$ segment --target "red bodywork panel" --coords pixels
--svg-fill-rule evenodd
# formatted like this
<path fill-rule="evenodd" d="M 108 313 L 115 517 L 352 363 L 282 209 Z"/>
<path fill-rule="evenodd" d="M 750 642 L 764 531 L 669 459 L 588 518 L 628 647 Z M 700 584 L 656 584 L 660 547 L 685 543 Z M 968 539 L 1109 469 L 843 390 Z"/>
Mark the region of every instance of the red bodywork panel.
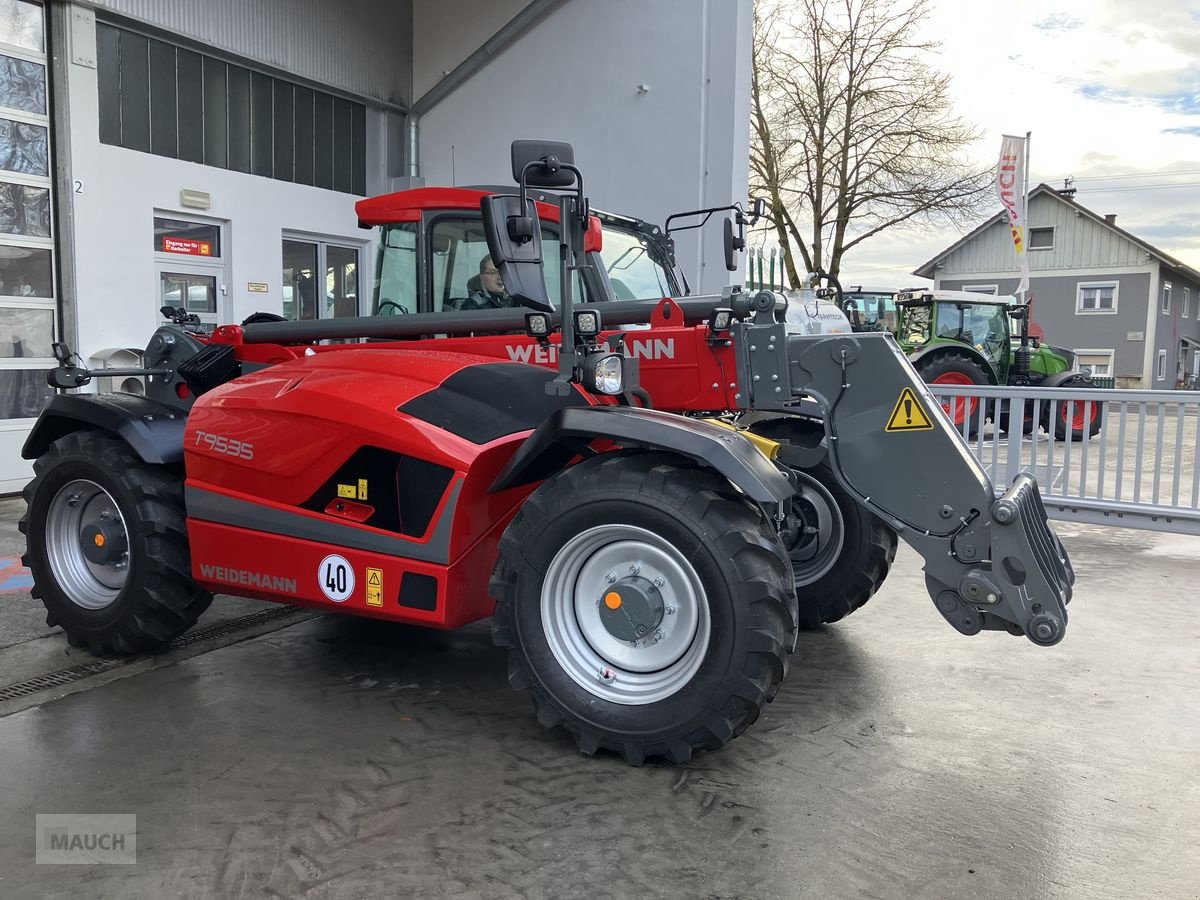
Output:
<path fill-rule="evenodd" d="M 487 588 L 500 536 L 533 485 L 489 494 L 488 487 L 531 431 L 531 426 L 479 444 L 397 408 L 447 386 L 447 380 L 479 365 L 497 366 L 497 356 L 445 351 L 438 343 L 367 346 L 363 348 L 329 347 L 305 356 L 305 347 L 239 346 L 239 357 L 286 361 L 245 375 L 197 398 L 189 415 L 185 437 L 185 464 L 193 576 L 209 590 L 451 629 L 492 614 Z M 433 503 L 427 523 L 411 534 L 362 521 L 379 506 L 403 504 L 404 493 L 425 491 Z M 413 462 L 434 477 L 402 479 L 396 467 L 381 477 L 345 467 L 360 447 L 384 457 Z M 336 553 L 353 569 L 354 589 L 344 601 L 331 600 L 322 589 L 321 561 Z M 402 606 L 401 582 L 410 576 L 425 576 L 420 606 Z M 376 606 L 368 603 L 368 568 L 380 583 Z M 227 325 L 212 340 L 233 343 L 241 329 Z M 447 479 L 436 495 L 427 485 L 430 480 Z M 505 372 L 530 367 L 500 363 Z"/>

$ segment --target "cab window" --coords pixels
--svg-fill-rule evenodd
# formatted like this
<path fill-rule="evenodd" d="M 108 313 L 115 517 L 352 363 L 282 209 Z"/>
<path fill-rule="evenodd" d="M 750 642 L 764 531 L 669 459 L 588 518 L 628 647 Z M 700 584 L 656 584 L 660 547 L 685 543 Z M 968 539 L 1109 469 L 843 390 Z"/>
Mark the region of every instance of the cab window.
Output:
<path fill-rule="evenodd" d="M 417 312 L 417 223 L 401 223 L 383 226 L 381 236 L 373 295 L 373 313 L 377 315 L 393 315 Z"/>
<path fill-rule="evenodd" d="M 670 280 L 662 264 L 655 258 L 652 247 L 647 240 L 639 235 L 621 230 L 605 228 L 603 234 L 603 247 L 601 256 L 613 288 L 615 298 L 619 300 L 631 300 L 660 299 L 673 293 L 670 287 Z"/>
<path fill-rule="evenodd" d="M 442 216 L 433 221 L 429 231 L 432 301 L 432 311 L 446 311 L 494 308 L 507 308 L 517 305 L 508 295 L 501 278 L 489 278 L 493 266 L 480 217 Z M 559 245 L 557 231 L 544 225 L 542 229 L 542 250 L 545 280 L 549 299 L 557 306 L 559 298 Z M 574 275 L 575 299 L 584 299 L 582 280 L 578 272 Z"/>

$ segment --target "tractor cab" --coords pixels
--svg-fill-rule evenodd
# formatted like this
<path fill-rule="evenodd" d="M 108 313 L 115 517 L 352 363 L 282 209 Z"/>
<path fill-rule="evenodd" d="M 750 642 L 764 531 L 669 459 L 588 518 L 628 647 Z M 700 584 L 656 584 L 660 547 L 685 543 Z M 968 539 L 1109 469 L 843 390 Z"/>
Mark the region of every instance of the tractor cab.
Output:
<path fill-rule="evenodd" d="M 887 332 L 895 334 L 897 324 L 896 291 L 888 288 L 872 288 L 859 285 L 845 287 L 842 293 L 842 307 L 850 321 L 854 332 Z"/>
<path fill-rule="evenodd" d="M 965 292 L 936 290 L 900 292 L 896 299 L 897 320 L 896 337 L 902 348 L 908 355 L 946 344 L 965 344 L 974 349 L 990 367 L 997 383 L 1006 383 L 1010 361 L 1013 330 L 1011 318 L 1015 311 L 1024 314 L 1024 306 L 1014 305 L 1009 297 L 999 297 Z"/>

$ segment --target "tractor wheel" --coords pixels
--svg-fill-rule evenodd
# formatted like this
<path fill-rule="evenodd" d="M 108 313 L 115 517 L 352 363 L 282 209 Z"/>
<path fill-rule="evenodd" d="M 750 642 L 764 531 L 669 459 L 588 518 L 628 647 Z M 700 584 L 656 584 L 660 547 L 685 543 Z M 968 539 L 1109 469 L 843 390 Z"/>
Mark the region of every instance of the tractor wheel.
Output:
<path fill-rule="evenodd" d="M 564 470 L 544 483 L 526 501 L 505 532 L 489 589 L 496 601 L 492 633 L 496 644 L 509 648 L 509 684 L 531 692 L 538 719 L 546 727 L 564 726 L 584 754 L 608 748 L 634 766 L 653 756 L 686 763 L 696 750 L 716 749 L 748 727 L 781 686 L 796 638 L 796 608 L 786 552 L 768 518 L 723 478 L 680 457 L 658 453 L 606 453 Z"/>
<path fill-rule="evenodd" d="M 839 484 L 824 461 L 811 469 L 793 469 L 799 486 L 791 502 L 795 523 L 783 536 L 789 550 L 798 602 L 800 628 L 809 629 L 836 622 L 860 608 L 876 593 L 886 578 L 897 551 L 898 539 L 895 531 L 882 520 L 861 506 Z M 812 448 L 818 445 L 823 433 L 786 420 L 774 420 L 756 428 L 756 432 L 772 439 Z"/>
<path fill-rule="evenodd" d="M 34 464 L 35 476 L 23 492 L 28 508 L 18 527 L 27 536 L 27 552 L 23 558 L 33 577 L 32 595 L 41 599 L 47 610 L 47 625 L 63 627 L 70 645 L 89 648 L 95 654 L 139 652 L 161 646 L 191 627 L 213 599 L 191 579 L 181 478 L 162 467 L 143 464 L 122 441 L 97 431 L 79 431 L 57 439 Z"/>
<path fill-rule="evenodd" d="M 1085 431 L 1090 438 L 1098 434 L 1102 424 L 1103 404 L 1098 401 L 1072 401 L 1043 401 L 1042 424 L 1050 433 L 1050 415 L 1054 414 L 1053 432 L 1058 440 L 1083 441 Z M 1096 388 L 1087 376 L 1080 375 L 1069 378 L 1057 387 L 1062 388 Z"/>
<path fill-rule="evenodd" d="M 1003 436 L 1009 433 L 1009 400 L 1002 400 L 998 407 L 994 406 L 993 410 L 999 409 L 990 415 L 997 428 Z M 1032 433 L 1035 429 L 1035 424 L 1032 413 L 1032 401 L 1024 401 L 1024 413 L 1022 425 L 1022 433 L 1027 435 Z"/>
<path fill-rule="evenodd" d="M 989 384 L 989 379 L 982 367 L 968 356 L 951 351 L 918 360 L 916 366 L 918 373 L 927 384 L 964 386 Z M 978 431 L 978 417 L 979 397 L 954 397 L 940 404 L 959 432 L 963 432 L 964 420 L 967 420 L 967 435 L 974 436 Z"/>

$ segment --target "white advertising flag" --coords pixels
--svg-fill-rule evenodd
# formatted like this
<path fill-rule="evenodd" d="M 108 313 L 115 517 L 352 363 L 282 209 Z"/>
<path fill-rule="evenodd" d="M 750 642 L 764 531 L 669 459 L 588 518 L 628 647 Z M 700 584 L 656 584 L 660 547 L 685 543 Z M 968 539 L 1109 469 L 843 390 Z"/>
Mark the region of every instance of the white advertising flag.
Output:
<path fill-rule="evenodd" d="M 1004 135 L 999 160 L 996 187 L 998 196 L 1006 211 L 1021 275 L 1017 293 L 1027 292 L 1029 286 L 1029 272 L 1026 237 L 1027 233 L 1025 185 L 1026 181 L 1026 138 Z"/>

